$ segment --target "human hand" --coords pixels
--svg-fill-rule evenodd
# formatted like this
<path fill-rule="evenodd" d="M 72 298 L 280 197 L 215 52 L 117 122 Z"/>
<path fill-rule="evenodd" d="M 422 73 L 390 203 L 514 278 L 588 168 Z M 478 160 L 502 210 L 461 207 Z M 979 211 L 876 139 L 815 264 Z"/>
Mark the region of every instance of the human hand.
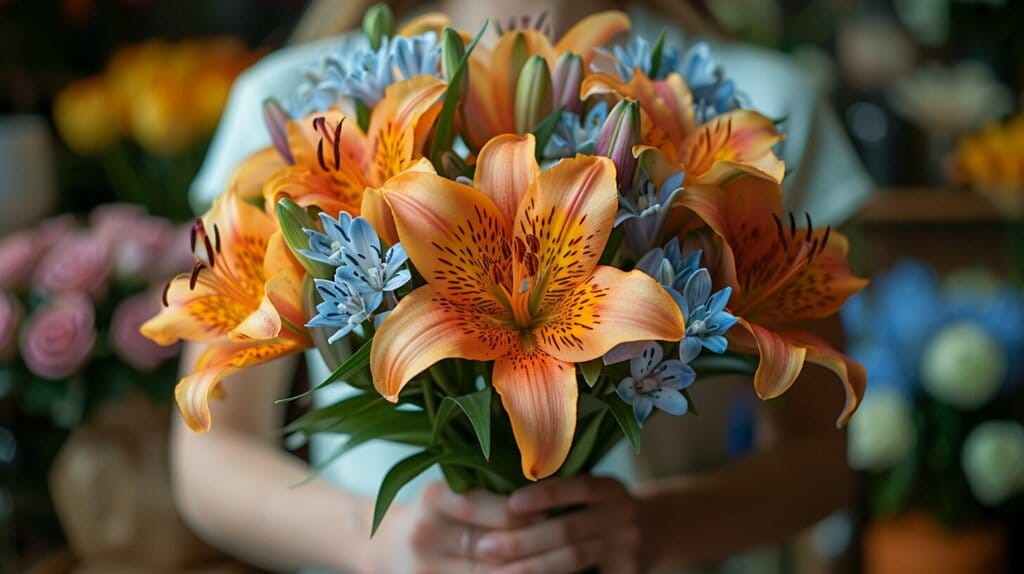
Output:
<path fill-rule="evenodd" d="M 381 560 L 377 561 L 385 572 L 409 572 L 417 574 L 482 574 L 491 572 L 501 564 L 493 559 L 485 559 L 479 554 L 477 541 L 488 532 L 512 531 L 522 528 L 539 518 L 530 512 L 515 513 L 510 509 L 508 497 L 481 491 L 473 491 L 463 494 L 455 494 L 442 482 L 434 482 L 424 489 L 416 504 L 403 510 L 399 525 L 395 525 L 386 534 L 387 539 L 380 544 Z"/>
<path fill-rule="evenodd" d="M 621 483 L 614 479 L 582 475 L 549 479 L 520 489 L 508 497 L 508 508 L 514 515 L 530 520 L 526 525 L 518 528 L 486 532 L 476 542 L 475 557 L 494 564 L 493 574 L 568 574 L 597 566 L 602 573 L 629 574 L 640 572 L 639 549 L 641 538 L 638 503 Z M 546 518 L 552 511 L 578 506 L 578 508 L 556 517 Z M 501 513 L 495 509 L 494 513 L 497 517 Z"/>

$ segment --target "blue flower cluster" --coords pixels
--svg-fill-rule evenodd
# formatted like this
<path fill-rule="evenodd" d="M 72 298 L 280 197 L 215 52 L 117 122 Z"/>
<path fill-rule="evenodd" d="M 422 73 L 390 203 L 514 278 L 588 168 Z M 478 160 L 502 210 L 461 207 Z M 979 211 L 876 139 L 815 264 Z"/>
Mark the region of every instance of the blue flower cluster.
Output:
<path fill-rule="evenodd" d="M 698 356 L 702 349 L 719 354 L 725 352 L 728 344 L 724 334 L 739 320 L 724 310 L 733 290 L 728 286 L 713 294 L 710 272 L 700 266 L 701 250 L 696 250 L 683 257 L 677 237 L 663 247 L 651 250 L 639 260 L 636 267 L 656 279 L 672 296 L 680 307 L 686 323 L 685 337 L 680 343 L 679 356 L 682 361 L 689 362 Z"/>
<path fill-rule="evenodd" d="M 636 68 L 656 80 L 663 80 L 671 73 L 680 73 L 693 95 L 697 123 L 701 124 L 719 115 L 740 107 L 734 81 L 726 77 L 719 61 L 713 54 L 710 45 L 705 42 L 696 42 L 682 55 L 678 47 L 667 43 L 663 45 L 660 64 L 655 75 L 650 74 L 655 70 L 654 45 L 641 36 L 634 36 L 626 47 L 615 46 L 611 53 L 602 51 L 615 62 L 617 72 L 624 81 L 629 82 Z"/>
<path fill-rule="evenodd" d="M 335 267 L 334 280 L 315 279 L 315 286 L 323 301 L 317 307 L 317 314 L 306 326 L 337 329 L 328 339 L 329 344 L 335 342 L 372 317 L 379 323 L 387 313 L 377 313 L 386 296 L 392 294 L 410 281 L 411 275 L 406 266 L 408 256 L 400 244 L 392 245 L 386 252 L 382 251 L 380 239 L 370 224 L 361 217 L 352 218 L 349 214 L 341 212 L 336 220 L 321 212 L 320 217 L 325 232 L 309 229 L 304 230 L 309 237 L 309 249 L 299 251 L 306 257 Z"/>
<path fill-rule="evenodd" d="M 623 225 L 626 252 L 637 255 L 642 254 L 658 241 L 675 200 L 683 190 L 684 172 L 681 171 L 668 178 L 659 186 L 651 181 L 645 169 L 640 168 L 640 173 L 634 185 L 619 195 L 619 209 L 615 222 L 615 226 Z"/>
<path fill-rule="evenodd" d="M 386 88 L 398 81 L 425 74 L 440 75 L 439 63 L 441 48 L 437 35 L 432 31 L 410 38 L 397 36 L 383 38 L 379 49 L 373 50 L 365 36 L 361 36 L 327 54 L 316 68 L 306 70 L 306 79 L 297 90 L 295 100 L 288 108 L 291 117 L 301 117 L 313 112 L 324 111 L 337 105 L 341 99 L 350 98 L 371 107 L 383 99 Z"/>
<path fill-rule="evenodd" d="M 851 344 L 849 355 L 867 368 L 869 389 L 889 387 L 908 397 L 916 393 L 920 384 L 922 359 L 926 349 L 938 333 L 953 323 L 966 322 L 981 328 L 1006 352 L 1007 362 L 1003 385 L 1007 389 L 1024 384 L 1024 343 L 1024 293 L 989 277 L 977 274 L 942 283 L 931 268 L 920 262 L 904 259 L 888 272 L 874 276 L 871 287 L 848 300 L 841 313 L 846 335 Z"/>
<path fill-rule="evenodd" d="M 609 112 L 607 103 L 602 101 L 597 103 L 581 118 L 579 114 L 568 111 L 563 112 L 555 129 L 543 153 L 544 159 L 557 159 L 574 157 L 577 153 L 588 154 L 594 154 L 599 133 L 608 116 Z"/>

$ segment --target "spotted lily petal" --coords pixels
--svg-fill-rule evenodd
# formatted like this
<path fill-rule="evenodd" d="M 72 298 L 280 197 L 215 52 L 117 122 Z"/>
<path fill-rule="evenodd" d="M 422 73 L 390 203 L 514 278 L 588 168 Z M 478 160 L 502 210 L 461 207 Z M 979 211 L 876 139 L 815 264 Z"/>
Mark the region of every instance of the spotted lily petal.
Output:
<path fill-rule="evenodd" d="M 383 322 L 373 341 L 370 365 L 375 387 L 380 394 L 390 401 L 396 402 L 400 391 L 410 379 L 440 360 L 448 358 L 461 358 L 484 361 L 493 360 L 506 351 L 512 343 L 512 331 L 496 329 L 479 313 L 452 305 L 430 286 L 424 286 L 404 297 Z"/>
<path fill-rule="evenodd" d="M 567 456 L 575 429 L 578 392 L 574 365 L 556 359 L 540 351 L 528 352 L 519 351 L 504 355 L 495 362 L 493 373 L 493 384 L 511 421 L 514 435 L 521 454 L 522 470 L 525 477 L 534 481 L 551 475 L 561 466 Z"/>
<path fill-rule="evenodd" d="M 510 134 L 505 134 L 494 138 L 488 142 L 480 154 L 480 159 L 477 164 L 474 182 L 474 187 L 486 193 L 491 198 L 502 213 L 514 213 L 532 183 L 540 173 L 540 168 L 535 159 L 535 138 L 531 135 L 523 137 Z"/>

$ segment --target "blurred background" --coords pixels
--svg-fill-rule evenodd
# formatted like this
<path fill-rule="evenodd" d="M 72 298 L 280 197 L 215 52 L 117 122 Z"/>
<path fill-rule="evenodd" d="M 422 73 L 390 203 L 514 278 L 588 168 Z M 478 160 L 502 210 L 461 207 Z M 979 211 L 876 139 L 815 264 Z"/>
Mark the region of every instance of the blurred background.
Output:
<path fill-rule="evenodd" d="M 174 512 L 167 482 L 166 435 L 178 350 L 156 347 L 137 334 L 138 325 L 157 310 L 164 278 L 191 267 L 187 186 L 197 171 L 235 76 L 262 56 L 284 44 L 306 5 L 299 0 L 0 0 L 0 572 L 250 572 L 195 539 Z M 850 427 L 849 463 L 860 479 L 856 503 L 760 561 L 756 556 L 728 560 L 722 572 L 1024 572 L 1024 139 L 1024 2 L 1003 0 L 707 0 L 704 5 L 733 38 L 789 53 L 831 101 L 878 190 L 844 230 L 851 238 L 853 264 L 874 283 L 843 312 L 849 352 L 869 367 L 869 391 Z"/>

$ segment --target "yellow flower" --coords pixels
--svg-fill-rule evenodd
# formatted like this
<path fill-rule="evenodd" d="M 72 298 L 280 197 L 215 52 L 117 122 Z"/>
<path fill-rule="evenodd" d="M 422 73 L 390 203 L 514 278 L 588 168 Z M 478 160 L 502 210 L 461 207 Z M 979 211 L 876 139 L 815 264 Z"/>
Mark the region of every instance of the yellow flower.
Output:
<path fill-rule="evenodd" d="M 119 135 L 117 124 L 117 111 L 113 104 L 109 87 L 102 77 L 96 77 L 72 83 L 60 92 L 54 103 L 54 121 L 63 141 L 75 152 L 86 155 L 98 153 L 108 149 L 117 142 Z"/>

